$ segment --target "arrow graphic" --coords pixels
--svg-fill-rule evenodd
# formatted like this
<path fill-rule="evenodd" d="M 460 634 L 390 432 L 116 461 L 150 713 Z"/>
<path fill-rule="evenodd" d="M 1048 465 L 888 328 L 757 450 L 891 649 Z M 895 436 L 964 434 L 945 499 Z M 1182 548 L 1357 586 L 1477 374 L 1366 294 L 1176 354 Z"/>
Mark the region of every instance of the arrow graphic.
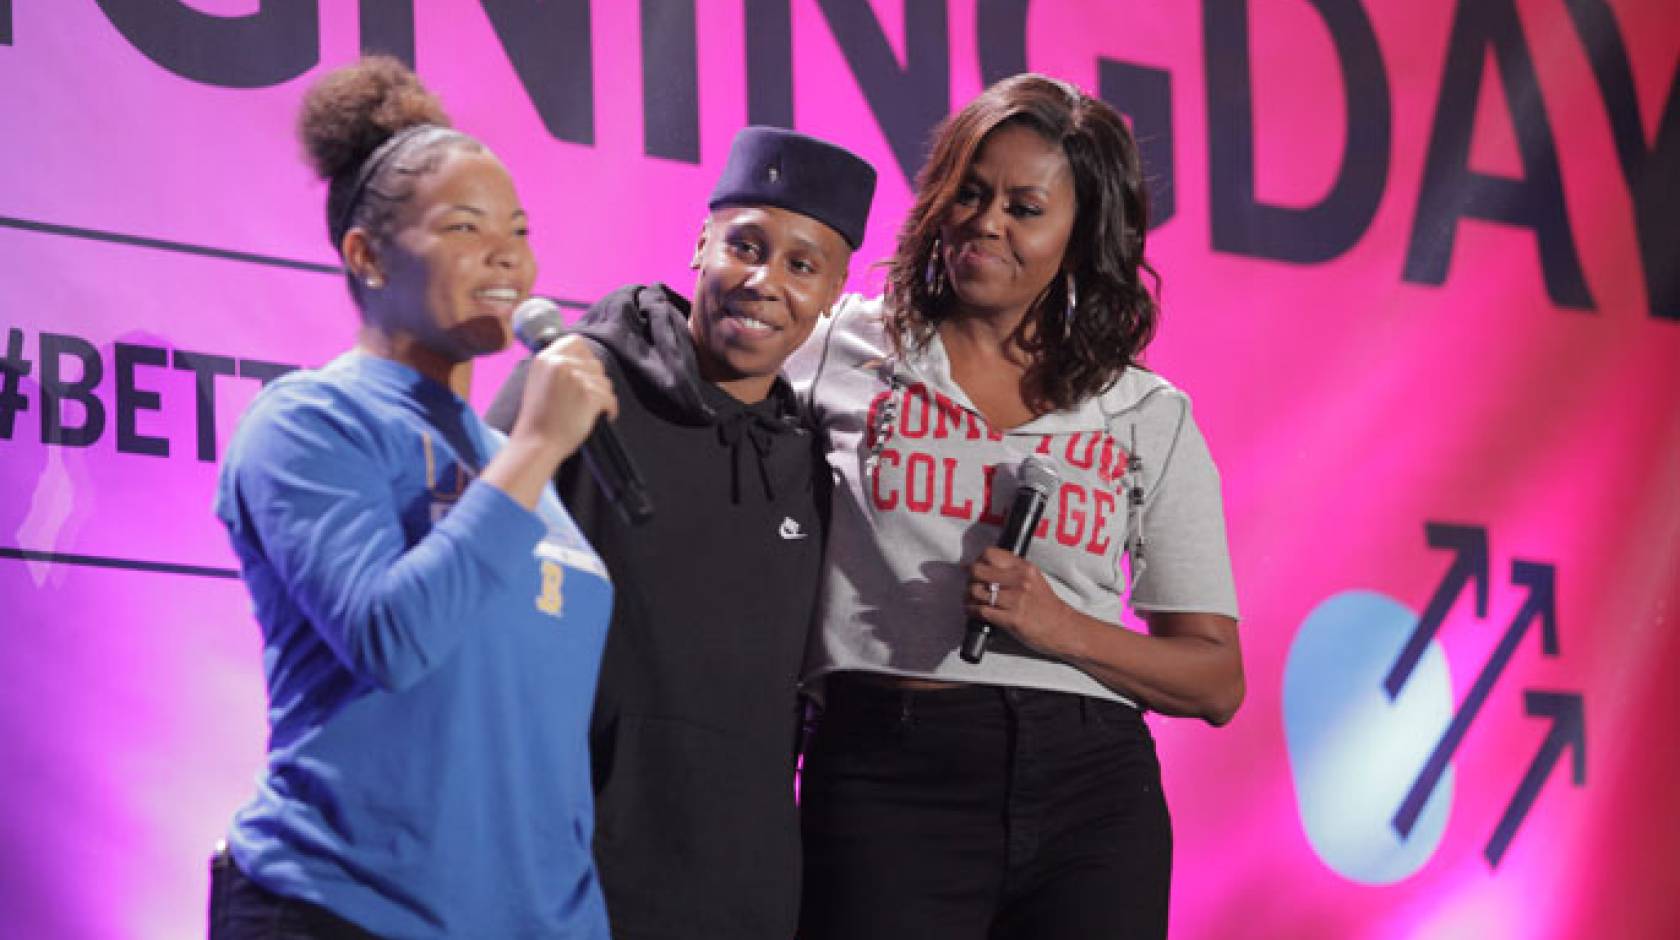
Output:
<path fill-rule="evenodd" d="M 1525 819 L 1542 787 L 1566 749 L 1573 748 L 1572 774 L 1573 786 L 1580 787 L 1586 783 L 1586 743 L 1583 698 L 1581 694 L 1529 690 L 1525 694 L 1525 707 L 1529 716 L 1550 718 L 1553 725 L 1485 848 L 1484 856 L 1491 867 L 1497 868 L 1515 834 Z"/>
<path fill-rule="evenodd" d="M 1418 620 L 1416 628 L 1386 677 L 1384 685 L 1391 700 L 1397 696 L 1451 609 L 1458 596 L 1470 581 L 1476 582 L 1475 609 L 1478 617 L 1486 617 L 1489 597 L 1489 553 L 1486 527 L 1463 526 L 1426 522 L 1426 539 L 1431 548 L 1455 550 L 1455 558 Z"/>
<path fill-rule="evenodd" d="M 1402 838 L 1408 837 L 1426 802 L 1500 676 L 1508 665 L 1530 623 L 1540 622 L 1543 652 L 1554 657 L 1558 651 L 1555 611 L 1555 571 L 1552 565 L 1513 559 L 1511 583 L 1527 586 L 1529 593 L 1408 793 L 1393 821 L 1393 826 Z"/>

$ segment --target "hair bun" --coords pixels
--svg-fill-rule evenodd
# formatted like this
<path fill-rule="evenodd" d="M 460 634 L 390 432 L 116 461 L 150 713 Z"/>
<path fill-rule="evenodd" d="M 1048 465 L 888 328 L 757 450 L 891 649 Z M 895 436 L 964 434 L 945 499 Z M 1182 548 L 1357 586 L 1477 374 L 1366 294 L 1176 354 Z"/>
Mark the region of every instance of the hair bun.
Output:
<path fill-rule="evenodd" d="M 388 56 L 368 56 L 353 65 L 331 71 L 316 82 L 304 97 L 297 129 L 306 157 L 322 179 L 331 180 L 358 167 L 380 144 L 407 127 L 422 124 L 451 125 L 439 101 L 403 62 Z"/>

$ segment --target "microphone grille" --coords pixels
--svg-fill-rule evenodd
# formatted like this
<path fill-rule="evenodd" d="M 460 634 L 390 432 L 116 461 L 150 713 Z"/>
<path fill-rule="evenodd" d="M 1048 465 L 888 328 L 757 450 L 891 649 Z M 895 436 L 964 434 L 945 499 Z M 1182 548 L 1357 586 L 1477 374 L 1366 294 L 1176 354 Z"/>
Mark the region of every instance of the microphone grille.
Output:
<path fill-rule="evenodd" d="M 1060 483 L 1060 478 L 1053 462 L 1039 455 L 1032 455 L 1025 458 L 1020 465 L 1018 476 L 1018 485 L 1036 490 L 1044 494 L 1047 498 L 1055 493 Z"/>
<path fill-rule="evenodd" d="M 515 309 L 512 319 L 512 330 L 515 337 L 524 346 L 534 352 L 539 351 L 559 337 L 565 330 L 564 318 L 557 304 L 546 297 L 532 296 L 525 300 Z"/>

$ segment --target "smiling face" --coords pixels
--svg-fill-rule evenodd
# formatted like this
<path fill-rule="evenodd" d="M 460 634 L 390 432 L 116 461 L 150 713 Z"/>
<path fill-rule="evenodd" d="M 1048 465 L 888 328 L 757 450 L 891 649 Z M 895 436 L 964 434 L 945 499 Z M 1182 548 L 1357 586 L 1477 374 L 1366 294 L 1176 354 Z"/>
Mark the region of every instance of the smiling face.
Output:
<path fill-rule="evenodd" d="M 1073 172 L 1062 149 L 1030 128 L 1017 124 L 1006 124 L 991 132 L 981 145 L 939 227 L 943 263 L 957 302 L 957 312 L 1018 322 L 1060 273 L 1077 212 Z"/>
<path fill-rule="evenodd" d="M 452 147 L 443 154 L 436 168 L 418 178 L 412 195 L 400 205 L 390 236 L 373 245 L 362 232 L 360 246 L 351 245 L 359 230 L 346 237 L 346 257 L 358 277 L 383 280 L 383 286 L 364 292 L 364 313 L 368 326 L 387 340 L 391 356 L 432 377 L 476 356 L 500 350 L 509 343 L 511 311 L 530 294 L 536 266 L 527 239 L 527 220 L 507 171 L 494 156 L 480 148 Z"/>
<path fill-rule="evenodd" d="M 809 337 L 818 317 L 836 301 L 845 281 L 851 249 L 837 231 L 811 217 L 773 206 L 716 208 L 703 227 L 692 265 L 698 272 L 690 323 L 702 377 L 744 402 L 763 400 L 786 359 Z"/>

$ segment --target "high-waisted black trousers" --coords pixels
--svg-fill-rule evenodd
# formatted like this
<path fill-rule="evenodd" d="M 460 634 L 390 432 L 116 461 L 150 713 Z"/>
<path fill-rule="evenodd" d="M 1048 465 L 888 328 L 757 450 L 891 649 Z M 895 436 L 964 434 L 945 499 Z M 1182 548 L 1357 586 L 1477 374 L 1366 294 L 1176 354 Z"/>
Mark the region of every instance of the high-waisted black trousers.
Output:
<path fill-rule="evenodd" d="M 911 691 L 839 673 L 826 681 L 825 703 L 807 747 L 800 793 L 805 859 L 800 940 L 1037 940 L 1166 937 L 1172 848 L 1171 828 L 1152 737 L 1136 708 L 1073 694 L 983 686 Z"/>

